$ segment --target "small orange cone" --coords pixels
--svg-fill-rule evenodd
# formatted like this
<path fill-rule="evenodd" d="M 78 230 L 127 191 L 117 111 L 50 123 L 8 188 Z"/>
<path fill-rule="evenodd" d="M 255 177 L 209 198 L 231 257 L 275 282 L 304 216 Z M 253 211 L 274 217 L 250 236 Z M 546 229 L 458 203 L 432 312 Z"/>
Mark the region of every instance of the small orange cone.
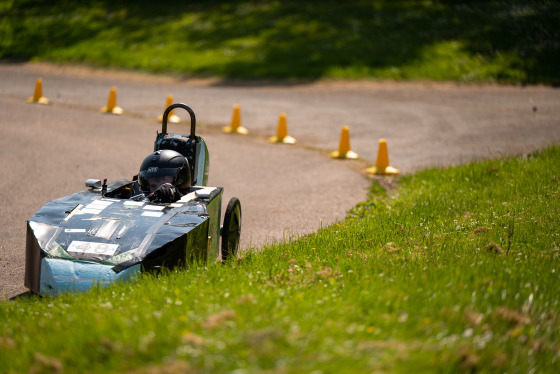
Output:
<path fill-rule="evenodd" d="M 349 129 L 346 125 L 342 129 L 338 150 L 331 152 L 330 156 L 333 158 L 348 159 L 358 159 L 358 154 L 350 150 L 350 144 Z"/>
<path fill-rule="evenodd" d="M 239 105 L 235 105 L 233 108 L 233 113 L 231 123 L 231 125 L 223 128 L 223 131 L 227 133 L 235 133 L 245 135 L 249 133 L 248 129 L 244 127 L 241 126 L 241 118 L 240 109 Z"/>
<path fill-rule="evenodd" d="M 39 78 L 36 83 L 34 92 L 33 96 L 28 98 L 27 101 L 31 103 L 48 104 L 49 104 L 49 100 L 45 97 L 43 96 L 42 89 L 42 78 Z"/>
<path fill-rule="evenodd" d="M 180 118 L 176 115 L 174 114 L 172 109 L 170 113 L 169 111 L 168 119 L 168 123 L 178 123 L 180 122 Z M 164 110 L 165 111 L 169 106 L 173 104 L 173 95 L 168 95 L 166 100 L 166 104 Z M 158 117 L 158 121 L 163 121 L 163 114 Z"/>
<path fill-rule="evenodd" d="M 286 114 L 282 113 L 279 118 L 276 136 L 270 137 L 269 141 L 273 143 L 296 144 L 296 139 L 288 135 L 286 116 Z"/>
<path fill-rule="evenodd" d="M 105 107 L 101 108 L 101 112 L 106 113 L 108 113 L 120 115 L 124 112 L 122 108 L 117 106 L 116 103 L 116 87 L 112 87 L 110 91 L 108 99 L 107 104 Z"/>
<path fill-rule="evenodd" d="M 389 166 L 389 161 L 387 144 L 386 140 L 382 138 L 379 141 L 378 155 L 377 156 L 376 165 L 366 169 L 365 171 L 366 173 L 382 175 L 393 174 L 398 174 L 399 170 L 393 167 Z"/>

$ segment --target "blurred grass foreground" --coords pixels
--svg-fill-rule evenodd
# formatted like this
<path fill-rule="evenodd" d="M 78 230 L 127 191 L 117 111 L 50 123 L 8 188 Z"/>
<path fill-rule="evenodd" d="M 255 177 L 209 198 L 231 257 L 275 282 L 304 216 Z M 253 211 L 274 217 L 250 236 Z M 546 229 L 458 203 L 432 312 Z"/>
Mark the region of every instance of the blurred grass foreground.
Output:
<path fill-rule="evenodd" d="M 365 78 L 404 80 L 418 79 L 525 84 L 560 84 L 558 64 L 560 60 L 560 2 L 544 0 L 480 1 L 427 0 L 409 1 L 387 0 L 342 2 L 328 0 L 288 1 L 231 1 L 209 0 L 203 2 L 95 0 L 84 1 L 0 0 L 0 59 L 6 61 L 48 61 L 58 63 L 79 63 L 101 67 L 114 67 L 193 76 L 212 76 L 227 79 L 281 79 L 314 80 L 324 78 L 360 79 Z"/>
<path fill-rule="evenodd" d="M 389 193 L 378 182 L 372 185 L 370 198 L 353 209 L 348 218 L 312 234 L 244 253 L 242 257 L 222 264 L 212 263 L 156 274 L 143 274 L 137 281 L 93 288 L 87 293 L 38 298 L 32 294 L 0 303 L 0 373 L 106 373 L 151 374 L 180 373 L 292 374 L 315 373 L 560 373 L 560 229 L 560 146 L 530 154 L 442 169 L 431 169 L 399 178 L 399 188 Z"/>

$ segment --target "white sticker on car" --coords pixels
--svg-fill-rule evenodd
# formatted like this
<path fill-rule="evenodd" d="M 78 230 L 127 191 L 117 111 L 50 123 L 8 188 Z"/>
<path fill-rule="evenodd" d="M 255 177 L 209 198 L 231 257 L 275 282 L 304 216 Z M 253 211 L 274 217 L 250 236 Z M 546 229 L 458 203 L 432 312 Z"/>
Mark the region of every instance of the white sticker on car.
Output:
<path fill-rule="evenodd" d="M 99 200 L 92 202 L 86 206 L 86 208 L 101 209 L 103 209 L 112 204 L 112 202 L 108 201 L 102 201 Z"/>
<path fill-rule="evenodd" d="M 123 202 L 123 205 L 128 206 L 140 206 L 144 205 L 144 202 L 138 201 L 134 201 L 128 200 Z"/>
<path fill-rule="evenodd" d="M 87 209 L 85 208 L 81 210 L 82 213 L 87 214 L 98 214 L 103 210 L 101 209 Z"/>
<path fill-rule="evenodd" d="M 143 209 L 149 210 L 153 210 L 160 211 L 164 209 L 165 207 L 166 206 L 156 205 L 146 205 Z"/>
<path fill-rule="evenodd" d="M 67 250 L 69 252 L 83 253 L 92 254 L 104 255 L 109 256 L 113 256 L 118 248 L 119 244 L 100 243 L 94 242 L 72 241 Z"/>
<path fill-rule="evenodd" d="M 153 217 L 160 217 L 165 213 L 161 212 L 151 212 L 147 211 L 142 213 L 142 216 Z"/>
<path fill-rule="evenodd" d="M 116 200 L 106 199 L 102 199 L 98 200 L 94 200 L 91 204 L 105 205 L 106 206 L 110 205 Z M 117 199 L 116 201 L 118 201 Z"/>

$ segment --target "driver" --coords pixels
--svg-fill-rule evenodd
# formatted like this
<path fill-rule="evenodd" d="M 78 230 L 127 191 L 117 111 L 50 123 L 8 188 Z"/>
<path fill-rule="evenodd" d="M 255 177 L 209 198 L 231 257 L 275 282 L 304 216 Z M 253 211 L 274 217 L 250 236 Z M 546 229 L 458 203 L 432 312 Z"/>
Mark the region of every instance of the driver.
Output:
<path fill-rule="evenodd" d="M 158 150 L 145 158 L 141 165 L 138 177 L 139 184 L 142 191 L 147 198 L 155 202 L 168 203 L 175 202 L 188 192 L 188 190 L 191 186 L 191 175 L 188 160 L 178 152 L 171 150 Z"/>

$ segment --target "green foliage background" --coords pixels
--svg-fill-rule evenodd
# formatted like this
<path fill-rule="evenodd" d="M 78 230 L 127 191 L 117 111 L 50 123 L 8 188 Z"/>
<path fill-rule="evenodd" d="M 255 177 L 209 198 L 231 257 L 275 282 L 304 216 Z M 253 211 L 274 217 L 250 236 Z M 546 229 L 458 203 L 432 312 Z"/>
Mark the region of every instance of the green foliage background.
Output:
<path fill-rule="evenodd" d="M 44 60 L 63 63 L 77 63 L 198 76 L 215 76 L 232 79 L 289 79 L 352 78 L 419 79 L 489 82 L 559 84 L 560 38 L 560 6 L 558 2 L 546 0 L 480 1 L 432 0 L 379 0 L 342 2 L 329 0 L 285 1 L 225 1 L 211 0 L 194 2 L 98 0 L 75 1 L 5 0 L 0 3 L 0 58 L 11 60 Z"/>

